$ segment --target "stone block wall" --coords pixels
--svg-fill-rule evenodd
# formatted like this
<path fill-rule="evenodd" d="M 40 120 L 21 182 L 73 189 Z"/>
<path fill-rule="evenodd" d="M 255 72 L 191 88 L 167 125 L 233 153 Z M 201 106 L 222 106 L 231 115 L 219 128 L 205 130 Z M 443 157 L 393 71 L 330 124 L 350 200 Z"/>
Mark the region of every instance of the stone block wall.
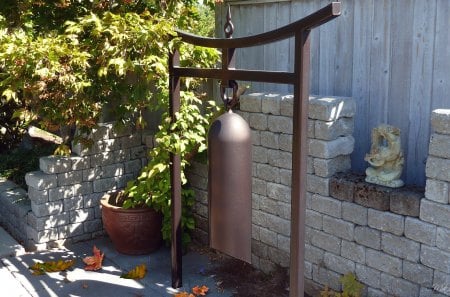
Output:
<path fill-rule="evenodd" d="M 28 188 L 28 193 L 16 187 L 10 192 L 0 194 L 13 202 L 21 194 L 23 207 L 18 209 L 14 203 L 5 203 L 11 206 L 9 213 L 4 205 L 5 211 L 0 213 L 6 224 L 21 223 L 16 226 L 7 226 L 7 229 L 29 249 L 44 249 L 65 242 L 86 240 L 104 234 L 99 203 L 101 196 L 106 192 L 125 187 L 127 182 L 135 178 L 146 161 L 147 151 L 147 144 L 151 146 L 151 137 L 142 137 L 142 133 L 134 133 L 129 129 L 120 130 L 114 129 L 112 124 L 102 124 L 88 136 L 92 140 L 93 146 L 74 145 L 72 149 L 74 155 L 69 157 L 49 156 L 40 158 L 40 171 L 28 172 L 25 178 Z M 20 219 L 10 219 L 19 212 Z"/>
<path fill-rule="evenodd" d="M 355 105 L 351 98 L 311 97 L 308 129 L 309 143 L 306 213 L 305 264 L 306 289 L 311 295 L 326 285 L 335 290 L 341 290 L 339 279 L 344 273 L 353 272 L 365 286 L 365 296 L 398 296 L 402 297 L 427 296 L 450 296 L 450 196 L 449 191 L 450 173 L 450 110 L 435 110 L 432 115 L 432 124 L 435 132 L 431 138 L 426 172 L 427 180 L 425 193 L 420 189 L 405 187 L 397 190 L 366 183 L 363 176 L 350 174 L 350 154 L 353 149 L 354 140 L 352 136 Z M 291 158 L 292 135 L 292 96 L 260 94 L 242 96 L 240 113 L 249 123 L 253 133 L 252 238 L 252 265 L 268 272 L 276 265 L 289 267 Z M 206 244 L 208 235 L 207 178 L 206 164 L 195 164 L 189 176 L 197 194 L 196 214 L 197 226 L 195 237 Z"/>

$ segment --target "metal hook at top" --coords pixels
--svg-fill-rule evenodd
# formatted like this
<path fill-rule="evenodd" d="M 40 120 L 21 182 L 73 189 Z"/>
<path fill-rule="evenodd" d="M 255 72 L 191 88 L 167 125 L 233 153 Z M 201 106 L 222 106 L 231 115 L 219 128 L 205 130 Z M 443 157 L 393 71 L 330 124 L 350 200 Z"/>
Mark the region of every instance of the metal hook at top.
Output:
<path fill-rule="evenodd" d="M 238 84 L 235 80 L 232 80 L 228 81 L 228 86 L 224 85 L 221 84 L 220 89 L 220 95 L 223 102 L 225 106 L 226 110 L 230 110 L 232 108 L 239 102 L 238 88 Z M 228 97 L 227 91 L 225 90 L 229 88 L 233 89 L 232 90 L 232 98 Z"/>
<path fill-rule="evenodd" d="M 227 11 L 226 20 L 227 20 L 224 26 L 224 31 L 226 38 L 231 38 L 234 31 L 234 26 L 231 20 L 231 9 L 229 4 L 228 7 Z"/>

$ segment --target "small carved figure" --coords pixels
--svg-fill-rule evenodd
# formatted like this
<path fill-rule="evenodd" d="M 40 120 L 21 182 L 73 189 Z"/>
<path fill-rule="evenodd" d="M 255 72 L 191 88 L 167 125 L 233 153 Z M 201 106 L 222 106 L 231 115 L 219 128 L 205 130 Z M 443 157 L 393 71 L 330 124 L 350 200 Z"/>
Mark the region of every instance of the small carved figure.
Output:
<path fill-rule="evenodd" d="M 403 169 L 404 159 L 403 153 L 401 149 L 400 129 L 389 125 L 384 124 L 372 129 L 372 141 L 370 153 L 365 155 L 365 159 L 371 166 L 366 169 L 366 180 L 367 182 L 389 187 L 396 188 L 403 186 L 404 182 L 400 178 Z"/>

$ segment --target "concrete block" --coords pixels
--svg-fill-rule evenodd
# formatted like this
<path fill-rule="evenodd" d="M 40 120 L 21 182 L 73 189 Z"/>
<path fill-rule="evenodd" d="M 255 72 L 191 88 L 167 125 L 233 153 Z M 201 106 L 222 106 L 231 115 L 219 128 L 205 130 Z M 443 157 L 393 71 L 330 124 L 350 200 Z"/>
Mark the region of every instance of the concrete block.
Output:
<path fill-rule="evenodd" d="M 307 174 L 312 174 L 316 173 L 314 171 L 314 158 L 308 156 L 307 159 Z"/>
<path fill-rule="evenodd" d="M 331 235 L 328 234 L 322 231 L 311 229 L 311 244 L 314 246 L 338 255 L 340 254 L 341 244 L 341 239 L 335 236 Z"/>
<path fill-rule="evenodd" d="M 364 182 L 359 182 L 361 183 L 356 183 L 354 193 L 354 202 L 363 206 L 383 211 L 385 210 L 389 210 L 390 204 L 390 194 L 394 189 L 379 186 L 371 184 Z"/>
<path fill-rule="evenodd" d="M 430 138 L 429 151 L 429 155 L 437 157 L 445 158 L 446 159 L 450 159 L 450 149 L 449 151 L 450 143 L 450 135 L 446 135 L 434 133 L 435 134 L 432 134 Z M 450 134 L 450 130 L 446 133 Z"/>
<path fill-rule="evenodd" d="M 441 249 L 446 251 L 450 252 L 450 229 L 439 227 L 437 228 L 436 237 L 436 246 Z"/>
<path fill-rule="evenodd" d="M 405 232 L 404 230 L 405 237 L 421 243 L 423 243 L 434 246 L 436 241 L 436 237 L 437 229 L 436 225 L 430 224 L 418 219 L 407 217 L 405 220 Z"/>
<path fill-rule="evenodd" d="M 78 183 L 82 181 L 82 172 L 81 170 L 79 171 L 74 171 L 63 173 L 57 174 L 58 186 L 62 186 L 73 185 Z"/>
<path fill-rule="evenodd" d="M 344 136 L 352 135 L 354 127 L 354 122 L 352 118 L 341 118 L 335 121 L 321 121 L 319 120 L 315 121 L 314 133 L 314 137 L 318 139 L 327 140 L 333 140 L 339 137 Z"/>
<path fill-rule="evenodd" d="M 266 195 L 267 193 L 267 184 L 269 184 L 265 181 L 254 177 L 253 179 L 252 177 L 252 192 L 256 194 L 262 195 Z M 278 184 L 275 184 L 271 183 L 270 182 L 271 186 L 274 186 Z"/>
<path fill-rule="evenodd" d="M 124 163 L 124 172 L 125 174 L 129 174 L 138 173 L 140 170 L 142 166 L 141 165 L 141 160 L 139 159 L 134 160 L 128 161 Z"/>
<path fill-rule="evenodd" d="M 311 263 L 320 265 L 323 264 L 324 256 L 325 252 L 321 249 L 311 245 L 307 244 L 305 244 L 305 260 L 311 262 Z"/>
<path fill-rule="evenodd" d="M 360 264 L 356 264 L 355 267 L 355 273 L 358 280 L 359 281 L 364 284 L 373 288 L 380 288 L 380 284 L 381 272 L 378 270 Z M 383 297 L 385 297 L 384 294 Z"/>
<path fill-rule="evenodd" d="M 90 158 L 88 157 L 83 157 L 71 156 L 70 158 L 72 162 L 72 170 L 82 170 L 90 168 Z"/>
<path fill-rule="evenodd" d="M 279 174 L 279 168 L 266 164 L 256 164 L 256 177 L 257 177 L 268 182 L 273 182 L 278 183 L 280 179 Z"/>
<path fill-rule="evenodd" d="M 421 192 L 410 190 L 403 190 L 401 191 L 395 191 L 391 192 L 390 197 L 390 211 L 397 214 L 414 217 L 418 217 L 420 210 L 420 202 L 424 194 Z"/>
<path fill-rule="evenodd" d="M 305 222 L 306 226 L 307 226 L 320 230 L 322 230 L 323 222 L 323 215 L 320 213 L 313 210 L 307 209 L 306 208 Z"/>
<path fill-rule="evenodd" d="M 253 254 L 254 254 L 259 257 L 264 258 L 268 258 L 268 246 L 260 241 L 252 240 L 251 249 Z"/>
<path fill-rule="evenodd" d="M 35 203 L 35 204 L 39 204 L 44 203 L 49 201 L 48 194 L 49 190 L 38 190 L 32 187 L 29 187 L 28 191 L 28 195 L 29 199 Z"/>
<path fill-rule="evenodd" d="M 312 263 L 305 261 L 304 272 L 304 276 L 306 279 L 310 279 L 311 281 L 312 277 Z"/>
<path fill-rule="evenodd" d="M 69 212 L 70 210 L 74 210 L 83 208 L 84 207 L 83 198 L 82 196 L 77 196 L 69 199 L 65 199 L 63 200 L 64 206 L 64 210 L 65 212 Z"/>
<path fill-rule="evenodd" d="M 315 135 L 315 130 L 314 132 L 315 124 L 316 121 L 312 120 L 308 120 L 307 123 L 307 137 L 313 139 L 311 138 L 316 138 Z"/>
<path fill-rule="evenodd" d="M 341 218 L 341 202 L 332 198 L 327 197 L 316 194 L 315 194 L 313 195 L 312 195 L 310 208 L 320 213 L 324 214 L 338 218 Z"/>
<path fill-rule="evenodd" d="M 30 172 L 26 173 L 25 178 L 26 183 L 29 187 L 33 187 L 37 190 L 44 190 L 57 187 L 57 176 L 54 174 L 45 174 L 44 172 L 40 171 L 33 171 L 35 172 Z"/>
<path fill-rule="evenodd" d="M 420 212 L 420 219 L 424 221 L 429 222 L 442 227 L 450 228 L 450 205 L 446 205 L 439 203 L 427 200 L 428 199 L 423 199 L 421 203 Z"/>
<path fill-rule="evenodd" d="M 326 267 L 331 270 L 337 272 L 341 274 L 344 274 L 355 271 L 355 263 L 352 261 L 342 257 L 326 252 L 324 256 L 324 262 Z"/>
<path fill-rule="evenodd" d="M 291 207 L 290 203 L 287 203 L 278 201 L 277 203 L 276 210 L 276 215 L 277 215 L 282 218 L 287 220 L 291 220 Z"/>
<path fill-rule="evenodd" d="M 131 126 L 132 125 L 122 126 L 116 125 L 112 125 L 108 123 L 107 125 L 108 133 L 110 133 L 106 135 L 110 135 L 106 138 L 118 138 L 122 137 L 127 136 L 133 133 L 139 134 L 141 133 L 135 132 L 134 132 Z"/>
<path fill-rule="evenodd" d="M 288 252 L 290 252 L 290 239 L 289 237 L 278 234 L 277 236 L 278 248 L 283 251 Z"/>
<path fill-rule="evenodd" d="M 269 149 L 268 152 L 268 161 L 269 165 L 280 168 L 288 169 L 292 169 L 292 155 L 290 152 L 286 152 L 278 150 Z"/>
<path fill-rule="evenodd" d="M 293 95 L 285 95 L 281 97 L 280 106 L 280 114 L 284 116 L 292 117 L 293 115 Z"/>
<path fill-rule="evenodd" d="M 367 208 L 354 203 L 347 202 L 343 202 L 342 205 L 342 218 L 346 221 L 347 221 L 360 225 L 364 226 L 367 225 L 368 219 L 368 210 Z"/>
<path fill-rule="evenodd" d="M 331 177 L 330 182 L 330 195 L 337 199 L 346 201 L 353 202 L 354 198 L 355 188 L 355 184 L 363 180 L 363 177 L 350 174 L 336 174 L 335 176 Z"/>
<path fill-rule="evenodd" d="M 311 174 L 307 174 L 306 183 L 306 187 L 307 191 L 312 193 L 319 194 L 325 196 L 329 196 L 329 185 L 330 179 Z"/>
<path fill-rule="evenodd" d="M 104 192 L 112 190 L 117 189 L 117 186 L 115 178 L 111 177 L 113 178 L 109 178 L 101 179 L 93 181 L 93 189 L 94 193 Z"/>
<path fill-rule="evenodd" d="M 69 212 L 70 216 L 70 222 L 73 223 L 81 223 L 86 221 L 93 220 L 95 217 L 94 209 L 92 208 L 87 208 L 83 209 L 72 210 Z"/>
<path fill-rule="evenodd" d="M 91 182 L 82 182 L 84 183 L 80 183 L 73 186 L 73 190 L 74 196 L 87 195 L 93 193 L 93 187 Z"/>
<path fill-rule="evenodd" d="M 432 289 L 427 288 L 425 287 L 421 287 L 420 290 L 419 296 L 422 297 L 448 297 L 450 294 L 450 290 L 446 291 L 448 293 L 445 295 L 440 293 Z"/>
<path fill-rule="evenodd" d="M 403 261 L 403 278 L 417 284 L 422 285 L 420 286 L 430 287 L 432 286 L 433 278 L 433 271 L 432 269 L 418 263 L 411 262 L 407 261 Z"/>
<path fill-rule="evenodd" d="M 121 143 L 119 139 L 106 139 L 97 141 L 96 145 L 98 145 L 99 151 L 97 152 L 109 152 L 120 149 L 121 147 Z"/>
<path fill-rule="evenodd" d="M 291 188 L 287 186 L 275 183 L 269 183 L 271 182 L 267 183 L 267 197 L 271 198 L 275 200 L 283 202 L 290 203 L 291 199 Z"/>
<path fill-rule="evenodd" d="M 57 228 L 52 228 L 40 231 L 38 231 L 29 226 L 27 226 L 27 238 L 32 240 L 36 243 L 45 243 L 45 242 L 58 240 L 58 232 Z"/>
<path fill-rule="evenodd" d="M 431 118 L 431 124 L 435 132 L 443 134 L 450 134 L 450 109 L 436 109 L 432 111 Z"/>
<path fill-rule="evenodd" d="M 386 232 L 389 232 L 399 236 L 403 234 L 404 230 L 404 217 L 400 215 L 394 214 L 389 212 L 385 212 L 372 209 L 368 209 L 368 225 L 373 228 Z"/>
<path fill-rule="evenodd" d="M 31 208 L 33 212 L 36 217 L 46 217 L 46 216 L 62 214 L 64 210 L 63 201 L 59 200 L 58 201 L 50 202 L 40 204 L 36 204 L 32 202 L 31 203 Z"/>
<path fill-rule="evenodd" d="M 126 136 L 120 137 L 120 147 L 123 149 L 128 149 L 137 147 L 141 146 L 142 142 L 142 138 L 141 134 L 137 133 L 137 134 L 128 135 Z"/>
<path fill-rule="evenodd" d="M 264 227 L 275 232 L 285 236 L 290 236 L 290 221 L 281 218 L 275 215 L 269 214 L 261 211 L 255 210 L 252 213 L 252 222 L 259 226 Z"/>
<path fill-rule="evenodd" d="M 449 200 L 449 187 L 448 182 L 446 182 L 438 180 L 431 179 L 427 179 L 426 181 L 425 196 L 427 199 L 437 202 L 445 204 L 448 204 Z"/>
<path fill-rule="evenodd" d="M 124 149 L 122 150 L 118 150 L 113 152 L 113 160 L 115 160 L 111 163 L 109 163 L 109 160 L 110 159 L 106 160 L 106 164 L 102 164 L 102 165 L 106 165 L 111 164 L 115 162 L 123 162 L 128 161 L 131 159 L 130 154 L 130 150 L 128 149 Z M 92 161 L 92 158 L 91 159 Z M 146 161 L 145 162 L 146 164 Z"/>
<path fill-rule="evenodd" d="M 39 158 L 39 167 L 41 171 L 47 174 L 51 174 L 67 172 L 71 170 L 72 168 L 72 162 L 71 158 L 67 157 L 57 156 L 47 156 Z"/>
<path fill-rule="evenodd" d="M 262 112 L 267 114 L 278 115 L 280 114 L 280 109 L 281 95 L 277 94 L 267 94 L 261 97 L 262 105 Z"/>
<path fill-rule="evenodd" d="M 316 175 L 323 177 L 330 177 L 337 173 L 341 172 L 345 172 L 351 168 L 351 163 L 350 156 L 341 155 L 331 159 L 327 159 L 315 158 L 314 161 L 314 171 Z"/>
<path fill-rule="evenodd" d="M 341 256 L 354 262 L 364 264 L 365 262 L 365 247 L 362 246 L 350 241 L 342 240 L 341 255 Z"/>
<path fill-rule="evenodd" d="M 434 273 L 433 285 L 433 289 L 439 292 L 448 296 L 450 295 L 450 275 L 448 272 L 446 273 L 441 272 L 436 270 Z"/>
<path fill-rule="evenodd" d="M 240 98 L 240 110 L 243 111 L 258 113 L 262 112 L 262 98 L 264 95 L 264 93 L 253 93 L 246 95 L 242 95 Z"/>
<path fill-rule="evenodd" d="M 280 179 L 280 183 L 283 185 L 289 186 L 290 188 L 292 181 L 292 171 L 290 170 L 284 169 L 280 169 L 279 171 Z"/>
<path fill-rule="evenodd" d="M 82 235 L 84 233 L 83 224 L 81 223 L 74 223 L 58 227 L 58 234 L 60 239 L 70 238 L 73 237 Z"/>
<path fill-rule="evenodd" d="M 439 158 L 437 157 L 429 156 L 426 163 L 426 177 L 434 179 L 444 181 L 450 181 L 450 159 Z"/>
<path fill-rule="evenodd" d="M 74 186 L 70 185 L 68 186 L 61 186 L 57 188 L 53 188 L 48 190 L 49 194 L 49 201 L 55 201 L 65 199 L 67 199 L 74 196 Z"/>
<path fill-rule="evenodd" d="M 87 221 L 83 223 L 83 227 L 84 233 L 91 233 L 102 230 L 103 227 L 101 219 L 97 219 L 93 220 Z"/>
<path fill-rule="evenodd" d="M 268 124 L 268 116 L 264 114 L 255 113 L 251 113 L 249 116 L 249 124 L 250 128 L 260 130 L 262 131 L 267 130 Z"/>
<path fill-rule="evenodd" d="M 260 146 L 253 146 L 252 155 L 253 162 L 265 164 L 266 163 L 268 163 L 268 149 L 264 147 Z"/>
<path fill-rule="evenodd" d="M 382 252 L 371 249 L 366 249 L 366 264 L 371 267 L 397 277 L 402 277 L 402 260 L 396 257 L 391 256 L 386 254 Z"/>
<path fill-rule="evenodd" d="M 106 153 L 99 153 L 91 155 L 90 163 L 92 167 L 103 166 L 112 164 L 117 162 L 121 162 L 115 157 L 115 153 L 119 152 L 120 151 L 115 151 L 113 154 L 105 152 Z M 129 155 L 129 150 L 128 153 Z"/>
<path fill-rule="evenodd" d="M 355 241 L 359 244 L 375 249 L 379 250 L 381 247 L 381 232 L 378 230 L 363 226 L 356 226 L 354 232 Z"/>
<path fill-rule="evenodd" d="M 319 265 L 313 265 L 313 280 L 316 282 L 325 286 L 326 284 L 330 288 L 336 291 L 341 291 L 341 284 L 339 280 L 340 280 L 341 275 L 337 273 L 323 267 Z"/>
<path fill-rule="evenodd" d="M 122 163 L 115 163 L 117 164 L 105 165 L 107 166 L 102 166 L 102 178 L 106 178 L 111 177 L 120 176 L 124 174 L 124 164 Z"/>
<path fill-rule="evenodd" d="M 349 241 L 353 241 L 354 233 L 354 224 L 338 219 L 325 215 L 323 217 L 323 229 L 325 232 Z"/>
<path fill-rule="evenodd" d="M 263 196 L 261 196 L 259 202 L 259 209 L 267 213 L 274 214 L 276 215 L 277 213 L 277 201 Z"/>
<path fill-rule="evenodd" d="M 280 116 L 269 115 L 267 120 L 268 130 L 274 132 L 289 134 L 293 134 L 293 123 L 292 118 L 288 117 Z"/>
<path fill-rule="evenodd" d="M 260 131 L 255 130 L 251 130 L 252 144 L 255 146 L 260 146 L 261 144 L 260 138 L 261 139 L 260 135 Z"/>
<path fill-rule="evenodd" d="M 30 212 L 27 216 L 27 224 L 37 231 L 42 231 L 46 229 L 49 229 L 57 227 L 68 224 L 70 221 L 69 214 L 68 212 L 64 212 L 60 214 L 47 216 L 43 217 L 37 217 L 34 213 Z"/>
<path fill-rule="evenodd" d="M 422 264 L 431 268 L 439 270 L 448 273 L 450 265 L 450 253 L 435 247 L 431 247 L 422 243 L 420 258 Z"/>
<path fill-rule="evenodd" d="M 269 247 L 268 249 L 269 259 L 271 261 L 275 264 L 280 265 L 280 266 L 285 268 L 289 267 L 290 261 L 290 254 L 287 252 L 281 251 L 278 249 L 273 247 Z"/>
<path fill-rule="evenodd" d="M 391 255 L 404 259 L 414 262 L 418 262 L 420 255 L 420 243 L 411 240 L 404 237 L 396 236 L 392 234 L 383 232 L 381 239 L 381 249 Z"/>
<path fill-rule="evenodd" d="M 261 137 L 261 146 L 278 150 L 279 148 L 279 134 L 267 131 L 261 131 L 260 135 Z"/>
<path fill-rule="evenodd" d="M 286 134 L 279 134 L 279 148 L 280 150 L 288 152 L 292 152 L 292 135 Z"/>
<path fill-rule="evenodd" d="M 353 136 L 345 136 L 343 137 L 338 137 L 337 139 L 329 141 L 314 139 L 309 139 L 308 148 L 308 154 L 311 156 L 326 159 L 330 159 L 336 157 L 340 155 L 350 155 L 353 151 L 355 141 Z"/>
<path fill-rule="evenodd" d="M 382 291 L 395 296 L 399 296 L 418 297 L 420 290 L 420 286 L 398 277 L 393 276 L 382 272 L 380 282 Z"/>
<path fill-rule="evenodd" d="M 352 98 L 340 97 L 310 97 L 309 104 L 309 118 L 316 119 L 324 121 L 331 121 L 346 117 L 351 117 L 355 114 L 356 108 L 356 104 Z"/>

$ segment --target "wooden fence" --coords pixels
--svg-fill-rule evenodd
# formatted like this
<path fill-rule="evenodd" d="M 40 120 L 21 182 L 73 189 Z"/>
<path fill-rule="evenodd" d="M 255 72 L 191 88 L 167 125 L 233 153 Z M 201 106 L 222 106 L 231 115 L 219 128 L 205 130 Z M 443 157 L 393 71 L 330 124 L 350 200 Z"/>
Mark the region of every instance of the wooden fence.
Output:
<path fill-rule="evenodd" d="M 450 0 L 342 0 L 343 12 L 339 18 L 314 30 L 312 34 L 311 81 L 311 93 L 322 95 L 352 96 L 357 102 L 354 134 L 356 145 L 352 158 L 352 169 L 361 172 L 368 166 L 363 157 L 369 151 L 371 129 L 382 123 L 386 123 L 399 127 L 402 133 L 402 143 L 406 159 L 403 177 L 407 184 L 424 186 L 425 178 L 425 164 L 427 156 L 430 131 L 430 115 L 432 110 L 439 108 L 450 108 Z M 277 28 L 299 19 L 330 3 L 328 0 L 250 0 L 248 1 L 225 1 L 224 5 L 218 7 L 216 13 L 217 36 L 223 37 L 222 27 L 225 21 L 225 6 L 231 4 L 232 19 L 235 26 L 234 37 L 248 36 Z M 292 39 L 265 46 L 237 51 L 237 68 L 293 71 L 293 44 Z M 258 83 L 248 83 L 253 91 L 279 92 L 286 93 L 293 90 L 288 86 Z"/>

